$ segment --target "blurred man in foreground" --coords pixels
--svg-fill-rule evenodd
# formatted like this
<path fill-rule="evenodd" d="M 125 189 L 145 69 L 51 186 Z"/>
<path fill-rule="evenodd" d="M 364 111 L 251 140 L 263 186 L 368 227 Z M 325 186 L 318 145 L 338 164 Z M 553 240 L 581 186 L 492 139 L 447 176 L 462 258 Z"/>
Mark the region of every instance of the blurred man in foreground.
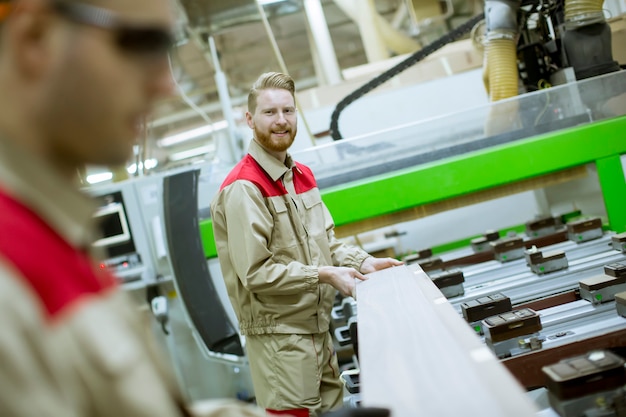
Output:
<path fill-rule="evenodd" d="M 92 239 L 92 200 L 78 191 L 77 172 L 87 164 L 116 166 L 127 162 L 142 120 L 156 100 L 171 93 L 172 86 L 167 55 L 173 43 L 171 33 L 173 20 L 167 0 L 112 0 L 106 1 L 0 0 L 0 316 L 2 332 L 0 339 L 0 416 L 116 416 L 187 416 L 194 411 L 186 406 L 166 363 L 140 321 L 138 311 L 130 304 L 111 276 L 97 267 L 89 252 Z M 234 402 L 206 403 L 197 414 L 214 417 L 263 416 L 262 412 Z"/>

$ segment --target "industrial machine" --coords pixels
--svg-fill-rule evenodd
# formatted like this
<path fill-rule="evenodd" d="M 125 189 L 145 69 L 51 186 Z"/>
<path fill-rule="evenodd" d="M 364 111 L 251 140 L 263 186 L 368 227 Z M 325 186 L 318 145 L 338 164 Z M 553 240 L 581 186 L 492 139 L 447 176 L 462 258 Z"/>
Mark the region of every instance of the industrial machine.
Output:
<path fill-rule="evenodd" d="M 427 57 L 447 44 L 471 32 L 477 46 L 485 51 L 483 80 L 491 101 L 498 101 L 553 86 L 615 72 L 621 69 L 620 64 L 613 59 L 611 31 L 603 11 L 604 0 L 485 0 L 484 15 L 476 16 L 415 53 L 354 91 L 337 104 L 331 117 L 330 130 L 334 140 L 343 139 L 339 127 L 339 117 L 346 107 L 361 97 Z M 562 119 L 561 108 L 547 98 L 544 107 L 533 113 L 520 113 L 516 103 L 494 109 L 486 129 L 493 134 L 498 134 L 510 124 L 521 126 L 532 124 L 536 125 L 554 119 Z M 604 101 L 598 101 L 590 90 L 582 95 L 590 112 L 604 112 Z M 611 94 L 612 89 L 609 83 L 595 86 L 602 89 L 604 94 Z"/>
<path fill-rule="evenodd" d="M 169 356 L 181 386 L 191 401 L 214 397 L 236 397 L 247 401 L 253 395 L 242 341 L 236 329 L 236 318 L 228 302 L 221 276 L 214 280 L 203 252 L 198 229 L 198 193 L 202 192 L 197 185 L 198 170 L 185 169 L 89 188 L 99 205 L 94 217 L 102 235 L 94 243 L 94 249 L 101 253 L 102 267 L 111 270 L 118 278 L 122 287 L 137 304 L 138 313 L 148 308 L 153 318 L 150 322 L 153 331 Z M 226 375 L 218 381 L 208 376 L 217 374 Z"/>
<path fill-rule="evenodd" d="M 455 230 L 442 223 L 448 241 L 457 240 L 458 256 L 491 256 L 478 263 L 461 267 L 464 282 L 452 280 L 449 302 L 461 316 L 461 304 L 500 293 L 509 298 L 515 308 L 548 295 L 575 292 L 581 280 L 601 273 L 603 266 L 624 260 L 624 253 L 614 248 L 613 237 L 625 231 L 626 219 L 622 196 L 626 194 L 626 184 L 620 156 L 626 152 L 626 144 L 621 138 L 626 125 L 626 108 L 618 106 L 603 112 L 590 112 L 582 95 L 593 90 L 595 102 L 610 103 L 616 95 L 626 94 L 626 72 L 618 71 L 520 95 L 468 110 L 352 139 L 341 140 L 294 154 L 294 158 L 310 166 L 316 174 L 323 198 L 335 220 L 337 236 L 345 237 L 409 221 L 420 221 L 432 215 L 497 198 L 503 199 L 509 225 L 530 223 L 525 236 L 490 236 L 475 245 L 489 249 L 473 253 L 470 243 L 481 231 L 492 229 L 497 210 L 470 217 L 473 234 L 455 235 Z M 529 352 L 544 364 L 555 359 L 540 357 L 545 353 L 576 344 L 581 334 L 567 323 L 572 318 L 579 320 L 583 332 L 601 330 L 594 320 L 608 318 L 606 330 L 611 332 L 623 326 L 624 319 L 616 314 L 613 305 L 605 303 L 594 306 L 585 299 L 548 308 L 527 307 L 539 314 L 541 328 L 536 339 L 530 333 L 527 346 L 505 347 L 502 363 L 513 370 Z M 581 180 L 595 182 L 594 199 L 601 207 L 590 212 L 602 215 L 558 225 L 556 220 L 527 220 L 535 213 L 519 210 L 505 200 L 530 190 Z M 510 107 L 513 102 L 525 125 L 509 125 L 507 130 L 494 135 L 485 128 L 496 112 Z M 434 275 L 454 265 L 440 251 L 415 255 L 419 263 L 433 269 L 427 272 Z M 206 258 L 216 257 L 210 220 L 206 218 L 200 224 Z M 360 402 L 359 376 L 349 371 L 345 378 L 351 390 L 347 403 Z M 337 335 L 344 340 L 350 337 L 355 320 L 344 315 Z M 214 176 L 200 176 L 205 188 L 219 185 Z M 560 110 L 537 120 L 547 104 Z M 526 251 L 534 245 L 538 250 L 527 254 L 536 271 L 527 266 Z M 482 325 L 484 318 L 476 319 L 482 326 L 475 334 L 486 333 Z M 602 335 L 587 334 L 602 344 Z M 336 306 L 342 313 L 348 303 Z M 603 85 L 611 85 L 611 91 L 604 90 Z M 500 250 L 496 260 L 493 248 Z M 542 238 L 550 243 L 540 245 Z M 557 234 L 559 239 L 549 242 Z"/>
<path fill-rule="evenodd" d="M 568 223 L 565 230 L 551 215 L 528 222 L 525 236 L 501 236 L 491 231 L 478 238 L 477 233 L 491 228 L 495 210 L 474 218 L 471 228 L 455 233 L 442 223 L 456 249 L 464 247 L 465 255 L 482 257 L 482 261 L 453 268 L 452 259 L 434 253 L 419 254 L 413 260 L 428 272 L 441 295 L 434 304 L 448 303 L 475 329 L 474 334 L 493 349 L 513 371 L 525 354 L 538 358 L 552 346 L 564 347 L 580 340 L 579 335 L 599 329 L 598 321 L 621 334 L 625 319 L 615 311 L 626 304 L 619 294 L 606 295 L 607 281 L 587 281 L 602 273 L 604 267 L 624 261 L 626 218 L 623 196 L 626 192 L 621 156 L 626 153 L 623 133 L 626 129 L 626 75 L 610 55 L 610 41 L 599 1 L 520 1 L 485 1 L 486 85 L 492 100 L 491 104 L 297 152 L 293 158 L 313 168 L 325 202 L 333 216 L 338 237 L 354 236 L 373 229 L 399 224 L 501 198 L 505 207 L 515 195 L 584 179 L 594 182 L 600 217 Z M 94 244 L 106 254 L 103 266 L 116 272 L 129 291 L 154 289 L 153 295 L 164 296 L 180 313 L 180 327 L 162 325 L 173 332 L 165 338 L 175 357 L 185 338 L 193 340 L 220 360 L 232 360 L 231 374 L 245 369 L 245 346 L 240 337 L 221 286 L 208 206 L 228 169 L 207 164 L 90 190 L 101 202 L 102 238 Z M 338 340 L 355 339 L 356 304 L 350 299 L 335 308 Z M 579 291 L 581 298 L 541 309 L 527 304 L 547 296 Z M 422 53 L 421 57 L 473 28 L 482 19 L 477 19 Z M 510 226 L 526 222 L 532 213 L 508 209 Z M 353 394 L 358 392 L 358 376 L 353 372 L 345 375 Z M 190 359 L 188 364 L 177 363 L 182 379 L 197 363 Z M 401 68 L 396 68 L 373 81 L 367 88 L 378 85 Z M 544 244 L 538 241 L 558 234 L 563 239 Z M 162 317 L 163 303 L 150 303 Z M 532 362 L 553 362 L 553 357 Z M 622 275 L 614 276 L 622 286 Z"/>
<path fill-rule="evenodd" d="M 620 70 L 620 65 L 612 58 L 612 46 L 611 31 L 606 21 L 603 10 L 603 0 L 548 0 L 544 1 L 530 0 L 486 0 L 485 5 L 486 29 L 485 35 L 486 59 L 485 75 L 490 97 L 494 101 L 573 80 L 580 80 Z M 567 68 L 574 72 L 569 77 L 566 73 Z M 519 88 L 520 83 L 524 89 Z"/>
<path fill-rule="evenodd" d="M 512 372 L 527 389 L 535 389 L 545 384 L 541 371 L 548 363 L 576 354 L 581 354 L 595 347 L 619 347 L 626 329 L 626 319 L 624 315 L 626 256 L 611 245 L 615 233 L 603 233 L 598 237 L 582 241 L 577 236 L 566 233 L 573 228 L 566 225 L 555 233 L 571 238 L 545 247 L 551 253 L 557 253 L 559 261 L 565 255 L 572 260 L 572 266 L 550 270 L 538 270 L 531 258 L 539 252 L 535 246 L 525 252 L 525 256 L 512 261 L 495 259 L 495 254 L 491 260 L 449 270 L 452 276 L 458 271 L 467 271 L 467 281 L 442 288 L 436 283 L 445 272 L 441 269 L 428 272 L 429 278 L 481 338 L 487 347 L 506 364 L 507 360 L 513 359 L 517 362 Z M 343 299 L 336 309 L 346 313 L 336 315 L 338 325 L 348 317 L 347 325 L 339 327 L 336 332 L 343 345 L 352 342 L 358 345 L 358 318 L 353 299 Z M 582 406 L 613 409 L 614 400 L 609 401 L 600 406 L 587 398 L 555 397 L 550 396 L 551 411 L 562 416 L 578 416 Z M 357 350 L 356 368 L 345 371 L 342 376 L 346 382 L 348 404 L 358 402 L 361 398 Z M 587 393 L 585 384 L 596 379 L 596 375 L 584 378 L 568 380 L 565 385 L 570 390 Z M 439 264 L 445 266 L 446 262 L 470 249 L 465 248 L 441 256 Z M 595 223 L 594 219 L 572 221 L 574 225 Z M 409 269 L 422 273 L 418 263 L 409 264 Z M 467 291 L 457 291 L 457 285 L 467 285 Z M 432 260 L 428 257 L 421 260 L 427 265 L 432 265 Z M 509 290 L 513 295 L 512 299 L 506 295 Z"/>
<path fill-rule="evenodd" d="M 99 206 L 94 216 L 101 233 L 99 238 L 93 244 L 95 248 L 102 252 L 103 261 L 101 267 L 108 269 L 115 274 L 125 288 L 129 289 L 146 286 L 155 283 L 157 279 L 156 265 L 159 255 L 156 250 L 158 244 L 163 242 L 163 236 L 156 235 L 153 226 L 159 227 L 156 223 L 146 222 L 142 214 L 143 208 L 132 189 L 131 185 L 127 184 L 123 186 L 103 187 L 95 192 Z M 151 241 L 148 237 L 155 237 Z"/>

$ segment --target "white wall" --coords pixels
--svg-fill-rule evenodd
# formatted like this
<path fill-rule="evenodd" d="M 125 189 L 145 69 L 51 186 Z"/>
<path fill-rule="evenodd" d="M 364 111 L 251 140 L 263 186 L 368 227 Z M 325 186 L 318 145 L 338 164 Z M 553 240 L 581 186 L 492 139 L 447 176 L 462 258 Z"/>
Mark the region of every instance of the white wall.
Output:
<path fill-rule="evenodd" d="M 365 95 L 348 106 L 341 114 L 339 120 L 339 128 L 344 138 L 348 138 L 365 134 L 404 124 L 425 120 L 437 116 L 458 112 L 466 109 L 483 105 L 488 103 L 488 98 L 482 82 L 482 68 L 414 85 L 375 94 Z M 314 131 L 321 131 L 329 128 L 331 115 L 335 106 L 327 106 L 308 111 L 304 114 Z"/>
<path fill-rule="evenodd" d="M 608 14 L 608 16 L 613 17 L 626 12 L 626 0 L 605 0 L 603 7 Z"/>

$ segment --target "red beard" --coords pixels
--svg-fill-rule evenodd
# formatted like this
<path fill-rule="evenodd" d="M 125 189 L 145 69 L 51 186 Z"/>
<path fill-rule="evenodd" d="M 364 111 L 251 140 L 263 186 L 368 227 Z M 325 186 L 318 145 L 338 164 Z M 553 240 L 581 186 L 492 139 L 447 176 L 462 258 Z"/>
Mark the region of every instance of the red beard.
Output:
<path fill-rule="evenodd" d="M 296 136 L 297 130 L 296 128 L 290 128 L 288 127 L 284 130 L 288 133 L 283 137 L 279 138 L 275 136 L 272 138 L 272 132 L 260 131 L 255 127 L 254 131 L 256 139 L 262 146 L 268 150 L 275 152 L 284 152 L 291 146 L 294 141 Z"/>

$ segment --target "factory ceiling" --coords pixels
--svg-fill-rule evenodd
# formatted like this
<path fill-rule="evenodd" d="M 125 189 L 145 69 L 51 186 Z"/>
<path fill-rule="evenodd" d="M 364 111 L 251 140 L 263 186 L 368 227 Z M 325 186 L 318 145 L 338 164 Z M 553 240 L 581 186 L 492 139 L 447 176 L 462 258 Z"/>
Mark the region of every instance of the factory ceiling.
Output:
<path fill-rule="evenodd" d="M 209 124 L 223 122 L 224 118 L 216 81 L 216 69 L 220 68 L 225 77 L 235 117 L 242 117 L 249 88 L 260 73 L 281 69 L 280 62 L 272 43 L 273 38 L 288 71 L 294 78 L 299 91 L 318 86 L 320 78 L 316 68 L 304 5 L 305 0 L 259 1 L 264 4 L 260 7 L 255 0 L 177 0 L 176 6 L 179 15 L 181 40 L 171 57 L 172 71 L 180 93 L 159 103 L 152 118 L 148 123 L 139 158 L 159 161 L 157 169 L 161 170 L 192 162 L 200 158 L 211 158 L 211 135 L 164 147 L 163 138 Z M 417 45 L 423 45 L 437 38 L 479 11 L 483 1 L 423 0 L 318 0 L 323 10 L 340 71 L 368 63 L 368 57 L 358 23 L 345 13 L 345 2 L 369 3 L 386 22 L 407 37 L 414 39 Z M 434 3 L 445 18 L 417 26 L 411 21 L 409 11 L 412 3 Z M 186 152 L 193 157 L 171 157 Z"/>

